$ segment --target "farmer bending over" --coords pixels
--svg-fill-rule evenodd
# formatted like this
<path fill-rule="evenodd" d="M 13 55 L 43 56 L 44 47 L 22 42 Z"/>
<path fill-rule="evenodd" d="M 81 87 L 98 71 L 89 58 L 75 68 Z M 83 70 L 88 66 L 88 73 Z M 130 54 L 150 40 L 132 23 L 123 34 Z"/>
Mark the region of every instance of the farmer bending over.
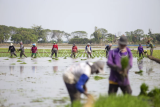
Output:
<path fill-rule="evenodd" d="M 20 57 L 21 59 L 23 54 L 27 59 L 27 56 L 25 55 L 23 43 L 21 41 L 20 43 L 20 47 L 19 51 L 21 51 L 20 53 Z"/>
<path fill-rule="evenodd" d="M 15 52 L 15 48 L 12 43 L 11 43 L 9 47 L 8 52 L 10 51 L 11 56 L 11 58 L 13 54 L 17 57 L 16 53 Z"/>
<path fill-rule="evenodd" d="M 31 57 L 33 57 L 33 54 L 36 58 L 37 49 L 36 44 L 33 44 L 33 47 L 31 49 L 32 52 Z"/>
<path fill-rule="evenodd" d="M 72 51 L 71 58 L 73 54 L 74 56 L 75 59 L 76 54 L 78 51 L 78 49 L 76 45 L 75 44 L 74 42 L 72 49 Z"/>
<path fill-rule="evenodd" d="M 87 53 L 87 57 L 90 57 L 88 56 L 92 57 L 91 53 L 92 51 L 90 44 L 91 43 L 88 43 L 85 49 L 85 50 Z"/>
<path fill-rule="evenodd" d="M 86 84 L 89 79 L 90 75 L 95 73 L 97 74 L 101 72 L 103 72 L 104 65 L 105 63 L 101 61 L 98 61 L 94 63 L 85 62 L 79 63 L 74 64 L 67 68 L 63 75 L 63 79 L 65 83 L 67 89 L 70 97 L 71 103 L 73 103 L 73 101 L 80 100 L 80 95 L 83 94 L 87 96 L 88 97 L 91 95 L 87 93 L 87 89 Z"/>
<path fill-rule="evenodd" d="M 51 52 L 52 52 L 51 57 L 51 59 L 54 53 L 56 58 L 57 58 L 58 45 L 54 42 Z"/>
<path fill-rule="evenodd" d="M 110 51 L 109 54 L 107 64 L 110 68 L 111 69 L 110 73 L 109 82 L 109 89 L 108 93 L 110 94 L 114 93 L 116 94 L 118 90 L 119 86 L 120 88 L 124 94 L 127 93 L 127 94 L 131 94 L 132 92 L 130 86 L 128 75 L 128 72 L 131 67 L 132 67 L 132 54 L 130 50 L 127 46 L 127 38 L 125 36 L 121 36 L 123 37 L 120 37 L 119 44 L 118 42 L 119 46 L 117 49 L 115 49 Z M 123 71 L 121 67 L 121 58 L 123 57 L 127 57 L 129 58 L 129 62 L 128 67 L 124 70 L 127 71 L 126 76 L 127 74 L 127 76 L 122 79 L 122 75 Z"/>
<path fill-rule="evenodd" d="M 105 47 L 106 53 L 106 59 L 107 57 L 109 52 L 112 46 L 112 44 L 110 44 Z"/>
<path fill-rule="evenodd" d="M 150 46 L 150 54 L 152 57 L 153 52 L 153 48 L 154 48 L 153 44 L 149 39 L 147 43 L 148 44 L 150 45 L 146 48 L 149 48 Z"/>
<path fill-rule="evenodd" d="M 141 45 L 140 43 L 138 48 L 137 55 L 139 52 L 139 57 L 141 57 L 141 55 L 144 57 L 143 55 L 144 51 L 142 46 Z"/>

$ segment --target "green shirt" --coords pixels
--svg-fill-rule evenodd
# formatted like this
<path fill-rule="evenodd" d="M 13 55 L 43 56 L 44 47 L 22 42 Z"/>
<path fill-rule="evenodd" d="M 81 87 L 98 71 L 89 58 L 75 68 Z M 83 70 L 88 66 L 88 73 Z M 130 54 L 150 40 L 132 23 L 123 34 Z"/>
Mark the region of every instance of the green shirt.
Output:
<path fill-rule="evenodd" d="M 152 42 L 150 42 L 149 45 L 149 47 L 153 48 L 154 47 Z"/>

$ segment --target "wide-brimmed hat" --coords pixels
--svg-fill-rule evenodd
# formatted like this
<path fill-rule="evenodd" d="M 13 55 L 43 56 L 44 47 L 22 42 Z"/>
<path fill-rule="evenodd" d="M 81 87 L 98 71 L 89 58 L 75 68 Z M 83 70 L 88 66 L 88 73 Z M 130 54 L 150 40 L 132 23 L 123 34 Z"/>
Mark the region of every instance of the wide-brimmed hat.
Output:
<path fill-rule="evenodd" d="M 118 42 L 120 45 L 127 45 L 127 37 L 125 36 L 121 36 Z"/>
<path fill-rule="evenodd" d="M 9 44 L 12 46 L 13 46 L 13 43 Z"/>
<path fill-rule="evenodd" d="M 90 45 L 90 43 L 86 44 L 89 45 Z"/>
<path fill-rule="evenodd" d="M 104 73 L 104 69 L 103 71 L 105 64 L 105 62 L 101 61 L 96 61 L 94 64 L 93 62 L 93 66 L 95 66 L 97 70 L 98 68 L 98 70 L 100 73 Z"/>

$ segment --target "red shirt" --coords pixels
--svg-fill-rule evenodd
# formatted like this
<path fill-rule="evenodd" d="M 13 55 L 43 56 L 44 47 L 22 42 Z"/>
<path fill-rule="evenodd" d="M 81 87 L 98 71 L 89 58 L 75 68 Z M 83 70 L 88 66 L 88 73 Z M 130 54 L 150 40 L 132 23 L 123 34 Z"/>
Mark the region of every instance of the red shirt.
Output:
<path fill-rule="evenodd" d="M 58 51 L 58 45 L 56 44 L 52 46 L 54 47 L 51 49 L 56 48 L 57 48 Z"/>
<path fill-rule="evenodd" d="M 73 46 L 72 48 L 72 52 L 76 52 L 77 50 L 77 46 Z"/>
<path fill-rule="evenodd" d="M 31 49 L 32 53 L 36 53 L 37 51 L 37 47 L 32 47 Z"/>

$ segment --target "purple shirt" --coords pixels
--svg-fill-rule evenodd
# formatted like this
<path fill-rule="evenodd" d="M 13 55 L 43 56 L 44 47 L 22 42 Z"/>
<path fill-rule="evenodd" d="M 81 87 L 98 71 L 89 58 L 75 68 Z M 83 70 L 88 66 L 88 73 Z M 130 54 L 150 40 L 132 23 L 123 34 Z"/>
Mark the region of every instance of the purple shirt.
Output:
<path fill-rule="evenodd" d="M 128 56 L 129 58 L 129 64 L 131 69 L 132 65 L 132 58 L 133 60 L 132 54 L 129 48 L 127 46 L 127 52 L 125 53 L 121 53 L 119 50 L 119 48 L 115 49 L 110 51 L 109 54 L 108 58 L 107 65 L 116 65 L 120 67 L 121 67 L 121 57 L 124 56 Z M 120 85 L 129 85 L 129 82 L 128 75 L 127 78 L 124 79 L 124 81 L 122 81 L 119 73 L 113 69 L 111 69 L 110 74 L 109 80 L 113 81 L 119 84 Z"/>
<path fill-rule="evenodd" d="M 143 48 L 144 47 L 140 46 L 138 48 L 139 53 L 140 53 L 144 52 Z"/>

